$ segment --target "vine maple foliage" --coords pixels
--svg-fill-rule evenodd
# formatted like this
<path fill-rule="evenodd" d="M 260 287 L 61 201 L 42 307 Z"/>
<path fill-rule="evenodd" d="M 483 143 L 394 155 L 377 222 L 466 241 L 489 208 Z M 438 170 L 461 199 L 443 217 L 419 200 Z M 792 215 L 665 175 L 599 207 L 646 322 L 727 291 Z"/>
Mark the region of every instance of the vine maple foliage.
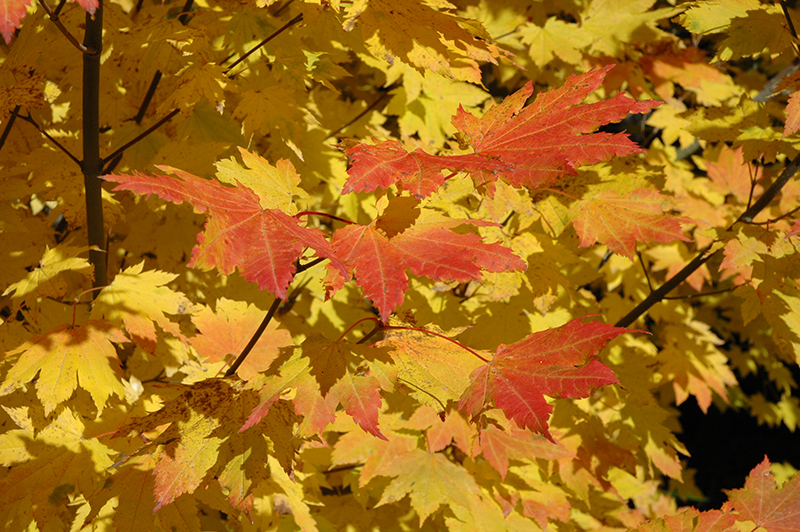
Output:
<path fill-rule="evenodd" d="M 798 530 L 800 499 L 796 470 L 765 457 L 719 509 L 697 510 L 703 496 L 693 480 L 675 406 L 694 400 L 701 409 L 746 410 L 761 423 L 795 429 L 800 412 L 795 381 L 800 351 L 798 130 L 797 11 L 783 3 L 646 0 L 420 2 L 416 0 L 208 2 L 1 2 L 0 29 L 5 41 L 0 78 L 0 253 L 0 352 L 0 528 L 11 530 L 638 530 Z M 761 392 L 745 385 L 747 377 L 762 379 Z"/>

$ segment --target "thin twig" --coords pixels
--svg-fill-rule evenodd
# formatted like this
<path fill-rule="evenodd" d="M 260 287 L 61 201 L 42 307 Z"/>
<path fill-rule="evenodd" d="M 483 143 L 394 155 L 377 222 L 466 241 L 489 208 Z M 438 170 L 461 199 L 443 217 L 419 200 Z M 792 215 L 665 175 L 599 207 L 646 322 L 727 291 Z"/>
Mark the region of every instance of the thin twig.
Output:
<path fill-rule="evenodd" d="M 59 16 L 61 11 L 66 4 L 66 0 L 60 0 L 59 3 L 54 11 L 55 16 Z"/>
<path fill-rule="evenodd" d="M 69 31 L 60 20 L 58 13 L 53 11 L 45 0 L 39 0 L 40 3 L 50 19 L 75 48 L 77 48 L 81 53 L 92 55 L 97 54 L 96 50 L 92 48 L 89 48 L 81 44 Z M 60 3 L 58 10 L 63 6 Z"/>
<path fill-rule="evenodd" d="M 14 116 L 33 125 L 43 136 L 49 140 L 64 153 L 77 164 L 80 166 L 82 164 L 80 160 L 49 134 L 31 117 L 30 113 L 26 116 L 24 116 L 15 111 L 11 113 Z"/>
<path fill-rule="evenodd" d="M 656 290 L 652 292 L 632 310 L 614 325 L 620 327 L 625 327 L 631 324 L 680 284 L 696 270 L 720 251 L 711 252 L 712 244 L 700 250 L 693 260 Z M 751 223 L 754 217 L 762 211 L 775 197 L 800 168 L 800 157 L 797 157 L 788 165 L 777 179 L 764 193 L 757 202 L 740 215 L 737 219 L 728 229 L 729 232 L 737 222 Z"/>
<path fill-rule="evenodd" d="M 122 146 L 103 159 L 104 164 L 121 154 L 127 149 L 134 145 L 152 133 L 180 112 L 180 109 L 175 109 L 152 126 L 127 143 Z"/>
<path fill-rule="evenodd" d="M 263 46 L 279 35 L 279 34 L 303 20 L 303 14 L 301 13 L 288 22 L 283 26 L 275 31 L 269 36 L 256 45 L 244 54 L 229 67 L 227 68 L 226 73 L 229 77 L 233 77 L 228 73 L 235 67 Z"/>
<path fill-rule="evenodd" d="M 184 26 L 188 25 L 189 19 L 189 14 L 191 11 L 193 6 L 194 0 L 186 0 L 186 2 L 182 9 L 181 14 L 178 18 L 179 22 Z"/>
<path fill-rule="evenodd" d="M 16 105 L 13 111 L 10 112 L 10 116 L 0 137 L 0 149 L 1 151 L 10 133 L 12 127 L 17 117 L 18 111 L 19 113 L 20 105 Z"/>
<path fill-rule="evenodd" d="M 273 14 L 274 17 L 278 17 L 282 11 L 283 11 L 292 4 L 293 0 L 288 0 L 287 2 L 277 9 L 276 10 Z"/>
<path fill-rule="evenodd" d="M 329 133 L 325 140 L 329 139 L 335 136 L 340 132 L 356 122 L 376 107 L 380 103 L 389 95 L 389 90 L 394 87 L 390 87 L 377 99 L 352 119 L 337 129 Z"/>
<path fill-rule="evenodd" d="M 784 15 L 788 25 L 788 29 L 795 40 L 798 37 L 792 20 L 785 1 L 784 0 L 780 0 L 780 4 Z M 794 53 L 795 51 L 796 56 L 800 57 L 800 51 L 794 41 L 792 41 L 792 46 Z"/>
<path fill-rule="evenodd" d="M 716 295 L 729 292 L 731 292 L 736 288 L 732 288 L 722 289 L 714 291 L 692 294 L 681 296 L 669 296 L 662 298 L 665 300 L 673 300 L 690 299 L 708 296 L 712 295 Z"/>
<path fill-rule="evenodd" d="M 235 374 L 238 369 L 255 346 L 277 311 L 281 303 L 281 299 L 275 296 L 273 303 L 264 319 L 243 350 L 231 367 L 225 372 L 225 377 L 229 377 Z"/>
<path fill-rule="evenodd" d="M 148 108 L 155 93 L 157 87 L 162 77 L 162 72 L 157 69 L 153 77 L 137 114 L 133 119 L 138 125 L 142 122 Z"/>
<path fill-rule="evenodd" d="M 652 292 L 653 290 L 653 286 L 650 278 L 649 273 L 645 265 L 641 252 L 637 251 L 637 255 L 639 259 L 650 291 Z"/>
<path fill-rule="evenodd" d="M 319 257 L 307 263 L 298 266 L 296 270 L 295 274 L 301 273 L 311 268 L 320 263 L 326 259 L 322 257 Z"/>

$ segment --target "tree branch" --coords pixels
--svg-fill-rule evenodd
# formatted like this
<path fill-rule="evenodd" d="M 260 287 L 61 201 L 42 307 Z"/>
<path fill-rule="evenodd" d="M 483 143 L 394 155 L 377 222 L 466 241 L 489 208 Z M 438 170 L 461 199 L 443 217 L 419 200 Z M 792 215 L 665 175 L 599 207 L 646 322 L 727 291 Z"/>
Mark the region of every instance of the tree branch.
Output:
<path fill-rule="evenodd" d="M 145 138 L 156 130 L 180 112 L 180 109 L 175 109 L 161 119 L 149 128 L 119 148 L 103 159 L 103 163 L 114 160 L 116 157 L 120 156 L 124 151 Z"/>
<path fill-rule="evenodd" d="M 387 88 L 380 97 L 373 102 L 357 115 L 352 119 L 337 129 L 329 133 L 325 140 L 329 139 L 333 137 L 346 128 L 353 124 L 372 110 L 376 107 L 389 95 L 389 91 L 394 88 L 394 84 L 393 86 Z"/>
<path fill-rule="evenodd" d="M 0 149 L 1 151 L 9 135 L 15 121 L 17 117 L 17 114 L 20 108 L 20 105 L 16 105 L 13 111 L 9 113 L 10 115 L 2 134 L 0 137 Z"/>
<path fill-rule="evenodd" d="M 235 67 L 267 43 L 292 26 L 300 22 L 304 18 L 302 13 L 292 19 L 283 26 L 275 31 L 270 35 L 252 48 L 235 61 L 226 71 L 226 76 L 231 77 L 229 73 Z"/>
<path fill-rule="evenodd" d="M 243 350 L 236 360 L 226 372 L 224 377 L 229 377 L 235 374 L 238 369 L 255 346 L 277 311 L 282 301 L 276 296 L 273 303 L 264 319 Z"/>
<path fill-rule="evenodd" d="M 667 294 L 679 285 L 695 271 L 720 251 L 711 252 L 712 244 L 702 249 L 695 258 L 676 274 L 656 290 L 652 292 L 632 310 L 614 325 L 621 327 L 626 327 L 634 322 L 654 305 L 664 299 Z M 786 184 L 796 173 L 800 167 L 800 156 L 791 161 L 778 178 L 764 193 L 757 202 L 740 215 L 737 219 L 727 230 L 731 230 L 739 222 L 749 223 L 758 214 L 772 201 Z"/>
<path fill-rule="evenodd" d="M 107 253 L 105 228 L 103 216 L 102 183 L 99 177 L 102 171 L 103 161 L 100 156 L 100 55 L 102 50 L 103 0 L 101 0 L 94 15 L 86 13 L 85 26 L 84 47 L 95 52 L 83 54 L 82 120 L 83 158 L 81 166 L 84 177 L 88 238 L 88 245 L 97 247 L 90 251 L 90 261 L 94 268 L 94 287 L 107 286 Z"/>
<path fill-rule="evenodd" d="M 84 54 L 96 54 L 98 50 L 79 43 L 78 41 L 61 22 L 58 14 L 63 6 L 64 2 L 62 1 L 55 12 L 52 10 L 46 0 L 39 0 L 40 3 L 50 19 L 74 47 Z"/>
<path fill-rule="evenodd" d="M 80 166 L 82 164 L 80 160 L 41 127 L 30 115 L 24 116 L 20 114 L 16 111 L 12 111 L 11 115 L 31 124 L 45 137 L 77 164 Z"/>

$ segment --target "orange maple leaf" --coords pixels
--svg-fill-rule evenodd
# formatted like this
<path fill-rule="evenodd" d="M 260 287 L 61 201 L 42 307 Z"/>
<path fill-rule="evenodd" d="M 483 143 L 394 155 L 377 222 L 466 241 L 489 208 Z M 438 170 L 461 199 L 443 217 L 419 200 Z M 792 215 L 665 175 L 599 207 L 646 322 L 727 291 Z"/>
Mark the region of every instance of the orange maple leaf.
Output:
<path fill-rule="evenodd" d="M 239 354 L 251 339 L 263 320 L 265 313 L 253 305 L 221 298 L 217 301 L 215 312 L 208 307 L 204 307 L 191 318 L 201 334 L 190 339 L 191 344 L 199 354 L 207 358 L 209 362 L 213 363 L 225 360 L 229 363 Z M 294 345 L 291 335 L 287 329 L 278 329 L 278 322 L 272 321 L 236 372 L 244 380 L 250 380 L 256 373 L 267 369 L 280 352 L 280 348 Z"/>
<path fill-rule="evenodd" d="M 498 272 L 526 269 L 526 263 L 510 250 L 496 243 L 485 244 L 480 236 L 473 234 L 457 234 L 449 229 L 461 225 L 487 226 L 496 224 L 474 220 L 454 219 L 432 214 L 416 221 L 414 225 L 396 235 L 387 238 L 385 228 L 391 224 L 391 219 L 379 218 L 367 226 L 349 225 L 336 231 L 332 243 L 333 249 L 339 258 L 354 275 L 357 283 L 379 310 L 382 320 L 386 321 L 393 310 L 402 303 L 408 286 L 407 268 L 416 275 L 444 281 L 460 281 L 481 280 L 481 271 Z"/>
<path fill-rule="evenodd" d="M 529 83 L 478 118 L 459 107 L 451 123 L 460 131 L 460 141 L 473 146 L 474 154 L 454 156 L 433 156 L 418 150 L 409 155 L 398 142 L 387 142 L 377 146 L 357 145 L 344 151 L 352 163 L 344 191 L 370 191 L 396 184 L 418 196 L 426 196 L 438 189 L 444 181 L 441 170 L 445 168 L 470 172 L 477 183 L 492 183 L 500 178 L 515 186 L 537 188 L 552 183 L 565 174 L 573 174 L 578 166 L 600 162 L 614 157 L 644 152 L 623 134 L 593 133 L 601 125 L 621 120 L 630 114 L 646 112 L 661 104 L 655 101 L 635 101 L 621 93 L 607 100 L 591 104 L 576 106 L 598 88 L 612 65 L 583 74 L 570 76 L 562 87 L 539 94 L 531 105 L 524 105 L 533 92 L 533 84 Z"/>
<path fill-rule="evenodd" d="M 779 488 L 770 470 L 770 463 L 766 455 L 764 460 L 752 470 L 745 482 L 745 488 L 726 491 L 733 507 L 740 515 L 771 532 L 796 532 L 800 529 L 800 475 L 796 474 L 792 479 Z"/>
<path fill-rule="evenodd" d="M 675 240 L 692 240 L 684 236 L 680 224 L 689 220 L 680 217 L 670 216 L 664 213 L 663 204 L 667 199 L 655 190 L 637 189 L 623 196 L 612 190 L 603 191 L 592 197 L 578 201 L 571 209 L 574 216 L 573 224 L 580 237 L 580 245 L 584 247 L 599 242 L 608 246 L 609 250 L 633 259 L 636 242 L 669 242 Z"/>
<path fill-rule="evenodd" d="M 189 266 L 215 268 L 228 275 L 238 268 L 248 281 L 255 281 L 261 289 L 267 289 L 281 299 L 286 299 L 286 290 L 296 270 L 294 264 L 300 257 L 305 246 L 314 249 L 320 257 L 327 258 L 346 277 L 346 268 L 337 260 L 322 232 L 318 229 L 302 227 L 296 219 L 277 209 L 266 209 L 261 206 L 259 196 L 244 185 L 229 187 L 213 180 L 207 180 L 167 166 L 159 168 L 165 172 L 175 174 L 178 179 L 164 175 L 148 176 L 140 174 L 128 175 L 108 175 L 103 178 L 120 184 L 113 190 L 130 190 L 139 194 L 155 194 L 168 201 L 179 204 L 185 201 L 191 204 L 198 213 L 209 213 L 204 232 L 198 235 L 198 245 L 194 248 Z"/>
<path fill-rule="evenodd" d="M 476 418 L 491 401 L 509 417 L 521 426 L 542 434 L 551 439 L 548 427 L 548 420 L 553 408 L 547 403 L 544 396 L 574 398 L 586 397 L 593 390 L 601 386 L 618 382 L 611 370 L 593 357 L 612 339 L 630 331 L 597 322 L 583 323 L 578 318 L 562 326 L 535 333 L 514 344 L 499 346 L 492 360 L 476 369 L 470 376 L 471 384 L 463 393 L 458 407 L 466 410 L 471 417 Z"/>

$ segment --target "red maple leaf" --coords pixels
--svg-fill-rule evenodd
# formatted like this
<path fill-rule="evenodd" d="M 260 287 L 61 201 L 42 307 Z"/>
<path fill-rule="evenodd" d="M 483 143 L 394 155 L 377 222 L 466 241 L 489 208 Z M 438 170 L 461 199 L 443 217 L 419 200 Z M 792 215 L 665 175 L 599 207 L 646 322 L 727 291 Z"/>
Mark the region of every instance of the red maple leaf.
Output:
<path fill-rule="evenodd" d="M 582 74 L 570 76 L 562 87 L 538 95 L 532 104 L 525 106 L 533 91 L 533 84 L 529 83 L 478 118 L 459 107 L 451 123 L 460 131 L 461 141 L 466 141 L 474 150 L 473 154 L 453 156 L 433 156 L 418 149 L 410 154 L 396 141 L 382 143 L 375 146 L 360 144 L 344 150 L 351 164 L 348 172 L 350 176 L 342 192 L 371 191 L 395 184 L 417 196 L 427 196 L 437 190 L 446 179 L 440 172 L 444 169 L 472 172 L 475 181 L 491 183 L 500 178 L 515 186 L 537 188 L 554 182 L 564 174 L 574 174 L 576 167 L 643 151 L 623 133 L 592 133 L 602 125 L 621 120 L 630 114 L 646 112 L 661 104 L 655 101 L 635 101 L 621 93 L 609 99 L 586 105 L 576 106 L 598 88 L 613 65 Z"/>
<path fill-rule="evenodd" d="M 489 222 L 449 218 L 432 214 L 416 221 L 414 225 L 391 237 L 386 236 L 385 227 L 392 225 L 392 221 L 382 217 L 365 226 L 353 224 L 337 230 L 332 240 L 333 250 L 350 272 L 354 272 L 357 283 L 380 312 L 381 317 L 384 322 L 394 309 L 403 302 L 405 292 L 408 288 L 407 268 L 418 276 L 424 276 L 435 280 L 464 282 L 481 279 L 481 271 L 499 272 L 526 269 L 526 264 L 509 249 L 495 243 L 487 244 L 476 234 L 457 234 L 449 229 L 463 224 L 480 225 L 496 225 Z"/>
<path fill-rule="evenodd" d="M 161 166 L 159 170 L 176 175 L 178 178 L 161 175 L 149 176 L 140 174 L 128 175 L 108 175 L 103 178 L 120 184 L 113 190 L 130 190 L 139 194 L 155 194 L 168 201 L 179 204 L 185 201 L 191 204 L 197 213 L 207 213 L 208 217 L 204 231 L 198 235 L 198 243 L 193 250 L 189 267 L 214 268 L 228 275 L 238 268 L 246 280 L 256 282 L 260 289 L 267 289 L 281 299 L 286 299 L 286 291 L 295 271 L 294 263 L 299 259 L 305 246 L 315 250 L 318 256 L 330 259 L 333 266 L 347 277 L 347 270 L 335 257 L 329 243 L 320 230 L 302 226 L 296 219 L 277 209 L 261 208 L 259 196 L 245 186 L 228 187 L 214 180 L 207 180 L 171 167 Z"/>
<path fill-rule="evenodd" d="M 446 180 L 441 170 L 448 169 L 466 171 L 495 170 L 508 167 L 499 161 L 488 159 L 482 155 L 474 154 L 455 156 L 441 156 L 431 155 L 419 149 L 409 154 L 398 141 L 386 141 L 376 145 L 358 144 L 345 151 L 351 166 L 348 171 L 349 177 L 343 189 L 343 195 L 352 192 L 373 191 L 378 188 L 386 188 L 396 183 L 403 189 L 418 197 L 426 197 L 436 191 Z"/>
<path fill-rule="evenodd" d="M 748 520 L 753 521 L 757 527 L 762 527 L 770 532 L 795 532 L 800 531 L 800 475 L 796 474 L 792 479 L 779 488 L 770 470 L 770 463 L 766 455 L 764 460 L 752 470 L 745 482 L 745 487 L 740 489 L 726 491 L 734 509 Z"/>
<path fill-rule="evenodd" d="M 517 343 L 499 346 L 492 360 L 478 368 L 470 376 L 471 384 L 463 394 L 459 406 L 474 418 L 492 401 L 511 419 L 521 426 L 542 434 L 551 439 L 548 427 L 548 420 L 553 408 L 546 402 L 545 396 L 553 397 L 578 398 L 586 397 L 595 389 L 601 386 L 618 382 L 611 369 L 594 358 L 609 341 L 629 330 L 597 322 L 583 323 L 578 318 L 562 326 L 531 334 Z"/>

